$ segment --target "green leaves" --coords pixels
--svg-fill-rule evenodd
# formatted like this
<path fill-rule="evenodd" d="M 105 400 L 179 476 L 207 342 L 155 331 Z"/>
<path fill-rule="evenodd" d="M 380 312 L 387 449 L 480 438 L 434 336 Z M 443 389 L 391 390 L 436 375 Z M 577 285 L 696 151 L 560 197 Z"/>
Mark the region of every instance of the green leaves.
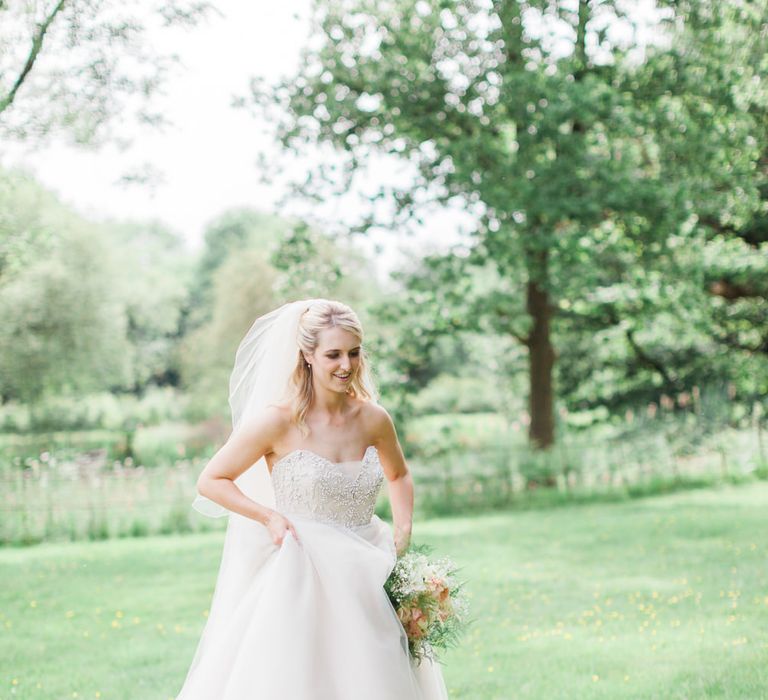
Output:
<path fill-rule="evenodd" d="M 193 26 L 212 11 L 212 4 L 192 0 L 175 0 L 159 3 L 119 3 L 108 0 L 54 0 L 32 4 L 14 0 L 0 6 L 0 132 L 4 137 L 33 142 L 44 142 L 51 133 L 59 132 L 80 146 L 92 146 L 114 137 L 118 121 L 129 118 L 145 123 L 164 124 L 163 116 L 152 109 L 153 99 L 169 76 L 175 57 L 158 48 L 155 32 L 169 26 Z"/>
<path fill-rule="evenodd" d="M 765 37 L 760 24 L 768 8 L 764 0 L 751 8 L 735 2 L 664 3 L 676 21 L 660 22 L 661 40 L 654 46 L 619 45 L 604 28 L 611 22 L 636 21 L 616 3 L 493 2 L 361 1 L 318 3 L 316 32 L 299 74 L 280 85 L 273 98 L 288 110 L 278 132 L 285 144 L 297 149 L 323 143 L 344 151 L 348 174 L 365 165 L 374 150 L 398 155 L 417 167 L 417 179 L 396 196 L 383 185 L 379 194 L 395 206 L 390 225 L 417 218 L 424 202 L 462 201 L 477 221 L 472 251 L 427 258 L 404 278 L 403 308 L 409 309 L 401 340 L 418 338 L 418 349 L 402 362 L 414 388 L 431 375 L 430 350 L 438 337 L 483 328 L 508 334 L 530 349 L 530 357 L 551 355 L 549 331 L 569 379 L 561 383 L 565 395 L 583 396 L 578 384 L 590 384 L 590 376 L 611 376 L 599 389 L 612 394 L 628 374 L 640 382 L 679 385 L 695 379 L 726 343 L 734 350 L 762 352 L 763 285 L 755 283 L 764 251 L 748 250 L 720 258 L 727 270 L 711 265 L 713 233 L 763 241 L 765 182 Z M 574 39 L 570 48 L 550 41 L 548 32 L 564 27 Z M 532 382 L 531 393 L 550 390 L 546 372 Z M 320 197 L 325 183 L 315 178 L 301 191 Z M 524 298 L 533 290 L 539 295 L 535 314 Z M 605 336 L 610 352 L 595 351 L 594 344 Z M 540 344 L 529 345 L 531 329 L 538 327 Z M 532 14 L 541 18 L 540 27 L 529 23 Z"/>

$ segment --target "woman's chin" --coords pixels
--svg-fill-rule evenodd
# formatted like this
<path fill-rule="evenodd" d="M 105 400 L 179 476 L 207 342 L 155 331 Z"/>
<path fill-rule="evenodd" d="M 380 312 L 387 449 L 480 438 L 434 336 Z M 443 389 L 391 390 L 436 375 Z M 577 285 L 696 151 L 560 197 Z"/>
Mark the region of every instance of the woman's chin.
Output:
<path fill-rule="evenodd" d="M 325 385 L 323 388 L 334 393 L 343 394 L 348 394 L 350 387 L 348 382 L 346 383 L 334 382 L 329 385 Z"/>

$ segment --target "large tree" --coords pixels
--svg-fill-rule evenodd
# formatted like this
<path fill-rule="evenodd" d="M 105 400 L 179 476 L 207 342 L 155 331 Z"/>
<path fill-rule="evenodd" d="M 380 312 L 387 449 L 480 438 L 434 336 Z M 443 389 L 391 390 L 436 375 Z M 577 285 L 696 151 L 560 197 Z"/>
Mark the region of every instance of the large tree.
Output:
<path fill-rule="evenodd" d="M 701 28 L 723 3 L 701 2 L 710 12 L 693 13 L 689 7 L 673 2 L 667 19 L 657 25 L 661 46 L 641 46 L 620 40 L 610 29 L 633 21 L 618 0 L 580 0 L 575 4 L 538 0 L 335 0 L 316 4 L 315 29 L 300 72 L 271 91 L 253 88 L 258 105 L 279 104 L 288 116 L 278 130 L 283 144 L 298 151 L 321 142 L 333 143 L 345 157 L 339 190 L 344 192 L 376 151 L 409 160 L 416 168 L 414 182 L 401 189 L 386 186 L 374 199 L 390 195 L 398 208 L 389 225 L 396 225 L 416 214 L 426 200 L 462 205 L 477 216 L 478 224 L 470 251 L 462 252 L 462 264 L 485 267 L 499 283 L 469 304 L 455 326 L 471 326 L 481 317 L 497 331 L 515 338 L 528 350 L 530 438 L 535 446 L 546 447 L 554 442 L 553 324 L 557 317 L 608 282 L 618 281 L 638 264 L 648 266 L 673 238 L 691 234 L 691 216 L 715 193 L 741 186 L 744 197 L 729 210 L 752 211 L 757 203 L 754 187 L 742 182 L 743 170 L 756 156 L 744 119 L 731 132 L 706 133 L 706 124 L 728 122 L 722 111 L 710 112 L 721 95 L 704 93 L 701 100 L 691 99 L 698 88 L 667 75 L 661 82 L 652 71 L 678 53 L 670 47 L 688 28 L 684 21 L 691 15 Z M 302 189 L 316 195 L 327 187 L 327 178 L 309 178 Z M 693 78 L 697 66 L 685 63 L 687 81 Z M 736 169 L 714 171 L 730 158 Z"/>

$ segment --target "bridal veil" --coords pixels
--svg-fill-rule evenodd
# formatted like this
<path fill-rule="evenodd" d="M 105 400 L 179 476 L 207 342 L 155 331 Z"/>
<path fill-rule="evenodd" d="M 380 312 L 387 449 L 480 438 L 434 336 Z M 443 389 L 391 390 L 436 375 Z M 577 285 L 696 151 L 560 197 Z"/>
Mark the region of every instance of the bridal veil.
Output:
<path fill-rule="evenodd" d="M 298 326 L 301 315 L 320 299 L 307 299 L 288 303 L 256 319 L 238 347 L 229 387 L 229 400 L 234 433 L 264 407 L 278 402 L 285 397 L 290 376 L 298 360 Z M 219 572 L 206 624 L 190 668 L 192 673 L 207 649 L 214 644 L 235 611 L 253 577 L 273 550 L 274 545 L 266 528 L 259 522 L 228 510 L 198 493 L 192 504 L 193 509 L 209 517 L 229 517 Z M 251 499 L 270 508 L 275 508 L 275 496 L 266 462 L 263 457 L 233 481 L 240 490 Z"/>

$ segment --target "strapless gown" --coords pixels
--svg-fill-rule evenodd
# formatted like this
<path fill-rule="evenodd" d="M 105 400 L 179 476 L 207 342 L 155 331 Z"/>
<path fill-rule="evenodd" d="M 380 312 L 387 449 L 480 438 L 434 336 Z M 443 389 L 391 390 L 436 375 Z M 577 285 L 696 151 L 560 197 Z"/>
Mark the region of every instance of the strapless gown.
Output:
<path fill-rule="evenodd" d="M 440 664 L 427 659 L 416 665 L 409 657 L 405 632 L 382 586 L 397 560 L 390 526 L 373 513 L 384 476 L 375 447 L 369 447 L 361 461 L 334 463 L 305 449 L 293 451 L 274 464 L 271 475 L 277 509 L 294 524 L 299 540 L 287 533 L 281 546 L 275 545 L 264 527 L 264 555 L 225 626 L 202 638 L 177 700 L 444 700 L 448 698 Z"/>

